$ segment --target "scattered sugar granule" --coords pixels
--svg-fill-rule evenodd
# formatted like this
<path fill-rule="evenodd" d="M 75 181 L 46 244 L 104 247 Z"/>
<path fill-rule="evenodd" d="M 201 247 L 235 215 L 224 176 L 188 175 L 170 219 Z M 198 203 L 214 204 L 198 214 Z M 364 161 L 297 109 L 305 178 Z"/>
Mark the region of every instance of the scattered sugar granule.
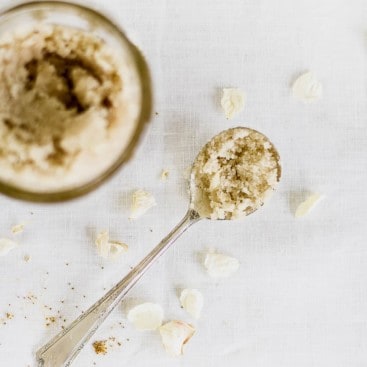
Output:
<path fill-rule="evenodd" d="M 103 355 L 107 354 L 108 349 L 107 346 L 107 342 L 106 340 L 102 340 L 100 341 L 96 341 L 93 343 L 93 347 L 96 354 L 103 354 Z"/>
<path fill-rule="evenodd" d="M 169 176 L 169 171 L 164 169 L 163 171 L 162 169 L 161 176 L 161 180 L 163 181 L 167 181 L 167 180 Z"/>
<path fill-rule="evenodd" d="M 23 223 L 19 223 L 21 224 L 17 224 L 13 226 L 12 225 L 11 231 L 13 235 L 14 233 L 14 235 L 22 233 L 24 230 L 25 224 Z"/>

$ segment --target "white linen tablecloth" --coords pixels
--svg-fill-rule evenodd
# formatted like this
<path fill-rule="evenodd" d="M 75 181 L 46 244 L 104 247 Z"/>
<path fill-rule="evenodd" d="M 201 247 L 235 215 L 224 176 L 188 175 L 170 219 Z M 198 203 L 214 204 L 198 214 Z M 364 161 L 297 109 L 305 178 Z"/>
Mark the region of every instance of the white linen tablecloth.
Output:
<path fill-rule="evenodd" d="M 15 315 L 0 326 L 0 367 L 35 367 L 34 352 L 60 330 L 64 320 L 71 321 L 92 304 L 135 265 L 184 216 L 188 203 L 184 173 L 202 145 L 217 132 L 238 125 L 253 127 L 268 135 L 280 152 L 283 164 L 283 176 L 279 189 L 267 205 L 243 221 L 227 222 L 201 222 L 191 228 L 130 293 L 127 299 L 106 322 L 91 341 L 115 337 L 122 345 L 115 345 L 105 356 L 95 355 L 90 342 L 75 362 L 75 366 L 161 366 L 338 367 L 365 367 L 367 363 L 367 82 L 367 2 L 363 0 L 257 0 L 197 0 L 177 1 L 155 0 L 95 0 L 93 4 L 114 18 L 147 58 L 154 82 L 155 112 L 135 158 L 104 186 L 86 197 L 67 203 L 51 205 L 24 203 L 0 196 L 0 237 L 8 236 L 13 223 L 27 222 L 24 233 L 17 236 L 20 246 L 0 260 L 0 318 L 8 312 Z M 183 357 L 176 359 L 166 356 L 158 332 L 138 332 L 126 321 L 126 308 L 141 301 L 157 302 L 163 306 L 166 320 L 182 319 L 196 325 L 197 333 L 187 346 Z M 202 256 L 209 247 L 240 259 L 240 269 L 232 278 L 216 281 L 207 276 L 201 262 Z M 323 100 L 306 106 L 291 97 L 290 86 L 295 77 L 307 70 L 313 70 L 324 86 Z M 130 244 L 129 252 L 116 262 L 105 261 L 97 255 L 94 244 L 95 233 L 108 228 L 112 237 Z M 220 108 L 220 92 L 222 87 L 241 87 L 247 94 L 246 108 L 236 119 L 227 122 Z M 201 319 L 194 321 L 180 308 L 177 293 L 184 287 L 198 288 L 204 294 L 205 304 Z M 131 192 L 142 187 L 155 195 L 158 205 L 139 220 L 128 221 Z M 327 198 L 308 216 L 298 221 L 294 217 L 295 208 L 308 192 L 322 192 Z M 162 168 L 170 170 L 168 182 L 162 182 L 159 178 Z M 62 316 L 60 320 L 46 327 L 47 317 Z M 11 0 L 2 0 L 0 6 L 12 4 Z M 25 255 L 31 255 L 30 263 L 23 260 Z"/>

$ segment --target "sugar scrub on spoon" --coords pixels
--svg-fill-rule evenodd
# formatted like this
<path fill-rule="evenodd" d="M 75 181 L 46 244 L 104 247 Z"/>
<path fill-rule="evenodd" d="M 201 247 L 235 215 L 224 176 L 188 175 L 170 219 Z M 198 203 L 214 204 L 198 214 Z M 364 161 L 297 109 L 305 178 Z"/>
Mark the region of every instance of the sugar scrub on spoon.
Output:
<path fill-rule="evenodd" d="M 192 169 L 191 180 L 191 207 L 197 211 L 201 217 L 206 217 L 212 219 L 236 219 L 248 215 L 260 207 L 272 192 L 280 178 L 281 172 L 279 161 L 279 155 L 273 145 L 263 134 L 251 129 L 239 127 L 227 130 L 219 134 L 206 144 L 197 157 Z"/>
<path fill-rule="evenodd" d="M 179 224 L 129 273 L 106 294 L 68 327 L 40 350 L 37 355 L 42 367 L 59 367 L 64 366 L 75 358 L 85 343 L 92 336 L 99 326 L 152 265 L 191 225 L 202 219 L 220 219 L 231 220 L 246 216 L 258 209 L 273 190 L 280 178 L 281 172 L 278 153 L 270 141 L 263 134 L 251 129 L 239 127 L 224 131 L 213 138 L 201 151 L 197 157 L 192 168 L 190 184 L 191 198 L 190 208 Z M 213 267 L 218 260 L 214 260 L 209 267 Z M 190 337 L 194 334 L 190 330 Z"/>

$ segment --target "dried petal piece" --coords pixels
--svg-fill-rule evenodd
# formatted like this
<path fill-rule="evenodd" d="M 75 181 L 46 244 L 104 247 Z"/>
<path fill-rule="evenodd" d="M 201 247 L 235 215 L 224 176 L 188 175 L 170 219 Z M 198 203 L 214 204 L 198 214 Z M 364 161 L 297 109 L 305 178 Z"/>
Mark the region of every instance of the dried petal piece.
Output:
<path fill-rule="evenodd" d="M 114 259 L 115 259 L 121 255 L 123 253 L 127 252 L 128 250 L 128 245 L 122 242 L 113 240 L 114 241 L 110 240 L 109 243 L 110 248 L 109 251 L 109 258 Z"/>
<path fill-rule="evenodd" d="M 142 330 L 156 330 L 162 325 L 163 317 L 164 316 L 162 307 L 158 304 L 147 302 L 134 307 L 128 313 L 127 318 L 137 329 Z"/>
<path fill-rule="evenodd" d="M 102 231 L 98 233 L 96 238 L 95 243 L 97 247 L 97 250 L 100 256 L 101 256 L 104 258 L 108 258 L 109 250 L 108 242 L 109 240 L 109 235 L 108 231 Z"/>
<path fill-rule="evenodd" d="M 245 105 L 245 93 L 239 89 L 237 88 L 225 88 L 224 87 L 221 101 L 221 105 L 224 111 L 225 115 L 227 119 L 231 119 L 236 115 L 242 111 Z"/>
<path fill-rule="evenodd" d="M 197 319 L 200 317 L 201 312 L 203 305 L 203 296 L 201 292 L 199 290 L 195 289 L 184 289 L 181 293 L 180 298 L 180 302 L 184 310 L 190 314 L 192 316 Z"/>
<path fill-rule="evenodd" d="M 18 234 L 23 232 L 24 230 L 24 228 L 25 224 L 23 223 L 22 223 L 14 225 L 11 229 L 11 232 L 14 234 Z"/>
<path fill-rule="evenodd" d="M 124 243 L 117 241 L 113 241 L 109 239 L 109 235 L 108 231 L 103 231 L 99 233 L 98 234 L 95 243 L 97 247 L 97 250 L 100 256 L 106 259 L 115 259 L 119 257 L 120 255 L 128 250 L 128 245 Z"/>
<path fill-rule="evenodd" d="M 311 195 L 306 199 L 306 200 L 299 204 L 299 205 L 296 210 L 295 215 L 296 218 L 302 217 L 306 215 L 312 210 L 313 210 L 316 205 L 324 198 L 324 196 L 316 193 Z"/>
<path fill-rule="evenodd" d="M 293 95 L 302 102 L 307 103 L 313 102 L 321 99 L 323 90 L 322 84 L 318 81 L 316 77 L 313 73 L 309 71 L 303 74 L 297 78 L 292 87 Z"/>
<path fill-rule="evenodd" d="M 136 219 L 138 218 L 144 214 L 151 208 L 156 205 L 156 202 L 154 196 L 150 193 L 146 191 L 139 189 L 133 193 L 131 210 L 130 219 Z"/>
<path fill-rule="evenodd" d="M 5 238 L 0 238 L 0 256 L 4 256 L 8 254 L 11 250 L 18 246 L 17 243 L 9 239 Z"/>
<path fill-rule="evenodd" d="M 239 266 L 239 261 L 235 258 L 225 255 L 217 253 L 207 253 L 204 264 L 206 268 L 209 275 L 214 278 L 225 278 L 230 276 L 238 270 Z"/>
<path fill-rule="evenodd" d="M 183 354 L 183 346 L 188 343 L 188 342 L 195 333 L 195 328 L 190 324 L 183 322 L 184 321 L 173 320 L 163 325 L 158 329 L 161 335 L 162 341 L 167 353 L 172 356 L 178 356 Z"/>

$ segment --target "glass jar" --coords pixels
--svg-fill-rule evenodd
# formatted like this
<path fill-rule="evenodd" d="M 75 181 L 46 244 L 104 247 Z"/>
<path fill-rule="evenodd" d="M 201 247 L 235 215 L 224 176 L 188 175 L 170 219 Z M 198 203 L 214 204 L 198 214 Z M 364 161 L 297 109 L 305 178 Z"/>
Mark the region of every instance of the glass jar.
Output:
<path fill-rule="evenodd" d="M 139 95 L 139 101 L 133 127 L 129 131 L 129 135 L 121 146 L 121 150 L 103 171 L 88 180 L 72 186 L 61 186 L 54 189 L 44 189 L 40 179 L 39 186 L 35 185 L 31 189 L 0 177 L 0 192 L 22 200 L 46 202 L 62 201 L 80 196 L 93 190 L 103 183 L 124 164 L 131 158 L 144 128 L 150 117 L 152 102 L 150 78 L 148 68 L 143 57 L 137 49 L 126 37 L 119 27 L 106 17 L 95 10 L 82 5 L 60 1 L 35 1 L 21 4 L 0 13 L 0 35 L 13 32 L 21 27 L 27 26 L 52 25 L 77 29 L 97 37 L 101 39 L 124 59 L 129 71 L 129 78 L 134 81 L 137 95 Z M 1 144 L 6 144 L 0 140 L 0 155 L 2 150 Z"/>

